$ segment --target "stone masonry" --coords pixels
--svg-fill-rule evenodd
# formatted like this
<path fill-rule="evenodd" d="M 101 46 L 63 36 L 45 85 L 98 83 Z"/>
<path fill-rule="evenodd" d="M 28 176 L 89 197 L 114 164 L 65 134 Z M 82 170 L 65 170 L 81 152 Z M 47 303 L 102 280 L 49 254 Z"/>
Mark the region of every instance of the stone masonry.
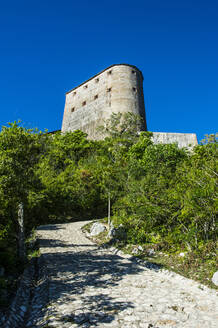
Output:
<path fill-rule="evenodd" d="M 65 106 L 62 127 L 62 132 L 74 131 L 79 129 L 88 134 L 88 137 L 92 139 L 98 139 L 102 137 L 97 130 L 98 126 L 103 125 L 105 120 L 110 118 L 111 114 L 121 112 L 121 113 L 130 112 L 141 116 L 143 121 L 141 130 L 147 130 L 143 89 L 143 76 L 141 71 L 135 66 L 127 64 L 116 64 L 109 67 L 66 93 Z M 197 145 L 197 139 L 195 134 L 187 133 L 178 133 L 154 132 L 153 139 L 155 143 L 169 143 L 178 142 L 178 147 L 192 147 Z"/>
<path fill-rule="evenodd" d="M 96 129 L 100 125 L 102 125 L 104 120 L 110 118 L 111 114 L 121 112 L 121 113 L 130 112 L 140 115 L 143 119 L 143 125 L 142 130 L 146 130 L 145 112 L 143 90 L 143 77 L 141 71 L 134 66 L 125 64 L 121 64 L 117 65 L 113 65 L 101 72 L 67 93 L 62 127 L 62 132 L 72 131 L 79 129 L 87 133 L 89 138 L 95 139 L 99 137 Z"/>
<path fill-rule="evenodd" d="M 192 133 L 175 133 L 157 132 L 153 132 L 153 137 L 152 137 L 154 144 L 158 144 L 161 143 L 165 144 L 174 143 L 178 143 L 178 147 L 181 148 L 185 147 L 190 148 L 197 145 L 198 143 L 197 139 L 196 134 Z"/>
<path fill-rule="evenodd" d="M 49 225 L 39 227 L 37 232 L 41 254 L 38 264 L 38 273 L 30 291 L 30 298 L 28 302 L 14 304 L 16 311 L 1 325 L 0 319 L 0 328 L 43 328 L 47 327 L 62 328 L 74 328 L 78 327 L 85 328 L 104 327 L 123 328 L 215 328 L 218 324 L 217 292 L 172 272 L 165 270 L 151 263 L 142 261 L 113 248 L 102 248 L 92 242 L 82 233 L 81 228 L 86 222 L 82 221 L 66 224 Z"/>

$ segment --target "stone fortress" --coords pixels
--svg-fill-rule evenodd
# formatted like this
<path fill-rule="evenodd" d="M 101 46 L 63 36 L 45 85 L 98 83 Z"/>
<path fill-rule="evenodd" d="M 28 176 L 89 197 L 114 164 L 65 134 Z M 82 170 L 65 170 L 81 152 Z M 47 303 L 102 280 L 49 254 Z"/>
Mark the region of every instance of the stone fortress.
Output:
<path fill-rule="evenodd" d="M 104 124 L 105 120 L 110 118 L 111 114 L 121 112 L 121 113 L 130 112 L 140 115 L 143 121 L 142 130 L 147 130 L 145 111 L 143 88 L 143 76 L 141 71 L 135 66 L 127 64 L 114 64 L 89 79 L 66 93 L 65 106 L 62 127 L 62 132 L 73 131 L 79 129 L 88 134 L 88 137 L 92 139 L 99 139 L 99 134 L 96 127 Z M 197 145 L 197 139 L 195 134 L 185 133 L 169 133 L 153 132 L 153 137 L 154 143 L 167 143 L 178 142 L 179 147 L 192 147 Z"/>

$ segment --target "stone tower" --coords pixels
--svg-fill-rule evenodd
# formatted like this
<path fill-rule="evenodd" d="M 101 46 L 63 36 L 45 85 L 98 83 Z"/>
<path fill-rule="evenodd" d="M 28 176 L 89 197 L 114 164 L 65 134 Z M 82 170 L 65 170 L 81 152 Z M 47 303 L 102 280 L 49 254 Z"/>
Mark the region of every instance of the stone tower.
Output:
<path fill-rule="evenodd" d="M 144 100 L 143 89 L 143 76 L 140 70 L 134 66 L 126 64 L 116 64 L 107 68 L 83 83 L 66 93 L 66 97 L 63 121 L 62 126 L 62 132 L 73 131 L 79 129 L 87 133 L 89 138 L 94 139 L 98 139 L 98 133 L 95 129 L 100 125 L 102 125 L 104 120 L 110 118 L 111 114 L 121 112 L 121 113 L 130 112 L 140 115 L 143 119 L 143 125 L 142 130 L 146 130 L 146 124 Z"/>

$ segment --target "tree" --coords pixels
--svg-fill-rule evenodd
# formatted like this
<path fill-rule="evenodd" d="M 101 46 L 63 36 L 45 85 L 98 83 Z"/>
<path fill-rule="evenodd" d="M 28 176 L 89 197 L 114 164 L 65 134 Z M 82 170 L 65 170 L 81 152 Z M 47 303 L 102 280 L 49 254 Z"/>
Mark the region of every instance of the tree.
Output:
<path fill-rule="evenodd" d="M 142 118 L 138 115 L 131 113 L 133 112 L 129 112 L 123 113 L 119 112 L 117 113 L 112 113 L 109 119 L 104 121 L 104 124 L 98 128 L 99 132 L 103 134 L 105 136 L 111 137 L 115 139 L 119 138 L 124 139 L 128 141 L 129 139 L 130 143 L 134 143 L 134 140 L 137 139 L 139 132 L 141 129 L 143 122 Z"/>
<path fill-rule="evenodd" d="M 97 182 L 93 175 L 92 170 L 86 163 L 87 158 L 93 155 L 97 146 L 96 142 L 87 139 L 87 134 L 81 131 L 78 130 L 62 134 L 58 133 L 49 137 L 45 153 L 41 158 L 38 166 L 37 175 L 41 181 L 46 198 L 45 205 L 47 212 L 45 215 L 45 221 L 47 216 L 60 217 L 66 217 L 73 216 L 76 212 L 78 216 L 89 211 L 94 211 L 98 196 Z"/>
<path fill-rule="evenodd" d="M 178 219 L 184 231 L 185 238 L 192 248 L 198 248 L 200 242 L 206 243 L 210 240 L 217 241 L 217 224 L 216 220 L 217 214 L 217 201 L 218 197 L 217 190 L 217 175 L 218 177 L 217 168 L 217 163 L 218 153 L 217 142 L 213 135 L 206 137 L 203 143 L 195 147 L 188 161 L 185 162 L 179 169 L 177 173 L 179 180 L 176 187 L 177 193 L 177 197 L 181 203 L 181 211 L 179 214 Z"/>
<path fill-rule="evenodd" d="M 129 148 L 139 139 L 139 132 L 142 125 L 142 121 L 141 117 L 130 112 L 125 113 L 112 113 L 111 117 L 103 123 L 105 124 L 99 127 L 99 130 L 105 137 L 104 141 L 100 143 L 101 145 L 101 151 L 96 159 L 96 165 L 98 174 L 100 178 L 100 185 L 102 193 L 104 199 L 107 199 L 108 217 L 108 224 L 111 224 L 111 204 L 119 197 L 121 197 L 126 181 L 127 173 L 126 169 L 127 167 L 127 156 Z"/>
<path fill-rule="evenodd" d="M 25 206 L 27 206 L 28 201 L 28 197 L 31 191 L 35 190 L 39 183 L 35 175 L 35 167 L 39 159 L 43 145 L 43 134 L 38 132 L 37 130 L 27 129 L 23 127 L 19 126 L 19 122 L 15 122 L 13 123 L 9 123 L 9 127 L 3 127 L 0 133 L 0 186 L 1 202 L 3 203 L 3 207 L 7 208 L 7 212 L 8 220 L 13 222 L 13 227 L 17 235 L 17 240 L 18 242 L 17 247 L 19 258 L 23 260 L 25 259 L 24 228 L 25 210 Z"/>
<path fill-rule="evenodd" d="M 130 147 L 128 154 L 128 178 L 126 181 L 124 196 L 118 199 L 114 206 L 115 215 L 120 223 L 127 227 L 130 239 L 134 242 L 150 241 L 150 234 L 155 233 L 165 235 L 173 226 L 168 224 L 174 216 L 179 207 L 179 202 L 174 200 L 174 190 L 177 179 L 176 173 L 178 166 L 186 160 L 187 154 L 185 150 L 179 149 L 177 145 L 173 144 L 165 144 L 153 145 L 150 133 L 141 133 L 137 142 Z"/>

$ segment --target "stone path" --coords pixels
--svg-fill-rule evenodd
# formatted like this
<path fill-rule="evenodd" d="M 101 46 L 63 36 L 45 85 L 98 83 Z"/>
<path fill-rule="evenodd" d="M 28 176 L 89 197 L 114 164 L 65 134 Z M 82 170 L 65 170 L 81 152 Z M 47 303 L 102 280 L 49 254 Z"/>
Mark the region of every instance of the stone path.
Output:
<path fill-rule="evenodd" d="M 194 328 L 218 327 L 218 322 L 216 302 L 216 292 L 205 287 L 199 289 L 199 284 L 193 281 L 151 265 L 137 261 L 113 249 L 106 249 L 100 248 L 87 239 L 81 231 L 85 221 L 67 224 L 43 226 L 38 229 L 38 234 L 42 256 L 47 273 L 47 278 L 40 278 L 35 289 L 30 308 L 26 320 L 25 327 L 54 327 L 59 328 L 88 327 L 104 327 L 167 328 L 171 327 Z"/>

